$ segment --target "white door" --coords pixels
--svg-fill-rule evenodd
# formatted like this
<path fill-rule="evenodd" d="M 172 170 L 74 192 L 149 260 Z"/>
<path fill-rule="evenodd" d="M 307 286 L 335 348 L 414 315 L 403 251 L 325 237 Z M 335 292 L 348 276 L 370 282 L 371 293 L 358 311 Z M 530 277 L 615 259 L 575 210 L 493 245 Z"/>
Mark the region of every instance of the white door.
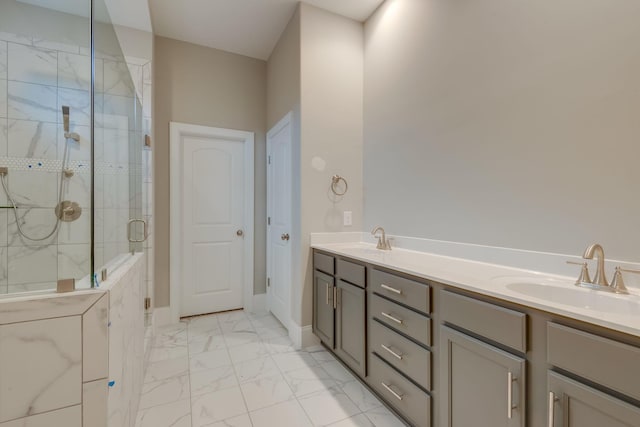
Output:
<path fill-rule="evenodd" d="M 215 136 L 181 134 L 182 166 L 182 225 L 183 239 L 172 244 L 181 245 L 182 267 L 180 317 L 243 308 L 244 261 L 243 256 L 245 244 L 252 244 L 244 240 L 244 194 L 245 188 L 244 141 L 223 138 Z"/>
<path fill-rule="evenodd" d="M 292 153 L 291 122 L 290 113 L 267 134 L 267 154 L 268 158 L 267 173 L 267 208 L 268 212 L 267 261 L 268 265 L 267 270 L 268 279 L 267 296 L 268 309 L 288 328 L 290 322 L 292 255 L 291 247 L 292 203 Z"/>

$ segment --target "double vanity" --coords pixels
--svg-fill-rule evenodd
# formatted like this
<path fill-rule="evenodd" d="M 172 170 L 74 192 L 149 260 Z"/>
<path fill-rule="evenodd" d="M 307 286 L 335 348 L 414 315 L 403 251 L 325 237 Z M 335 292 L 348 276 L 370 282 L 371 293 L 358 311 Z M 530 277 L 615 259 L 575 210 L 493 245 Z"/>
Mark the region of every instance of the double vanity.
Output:
<path fill-rule="evenodd" d="M 503 426 L 562 427 L 640 427 L 640 298 L 636 294 L 622 295 L 578 288 L 566 277 L 540 274 L 508 267 L 400 249 L 385 251 L 363 243 L 314 244 L 313 329 L 324 345 L 410 425 L 421 427 Z"/>

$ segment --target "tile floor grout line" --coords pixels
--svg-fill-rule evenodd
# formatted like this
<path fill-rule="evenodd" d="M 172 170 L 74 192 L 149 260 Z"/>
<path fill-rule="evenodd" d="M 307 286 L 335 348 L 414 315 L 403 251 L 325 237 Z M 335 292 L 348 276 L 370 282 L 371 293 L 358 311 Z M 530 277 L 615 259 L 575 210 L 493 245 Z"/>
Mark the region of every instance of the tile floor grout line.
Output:
<path fill-rule="evenodd" d="M 248 416 L 251 426 L 253 427 L 253 421 L 250 414 L 249 408 L 247 403 L 246 398 L 242 389 L 242 384 L 238 375 L 236 368 L 236 366 L 231 359 L 230 355 L 229 355 L 231 363 L 231 366 L 233 370 L 238 386 L 241 395 L 243 399 L 244 404 L 247 411 L 246 414 Z"/>
<path fill-rule="evenodd" d="M 253 427 L 253 420 L 251 416 L 251 413 L 262 410 L 295 400 L 297 400 L 292 390 L 290 389 L 292 393 L 292 398 L 282 402 L 278 402 L 261 408 L 256 409 L 253 411 L 249 411 L 248 405 L 246 401 L 242 387 L 243 383 L 240 382 L 240 378 L 238 376 L 236 368 L 236 363 L 235 365 L 232 360 L 232 366 L 236 375 L 236 378 L 238 381 L 241 393 L 248 411 L 247 413 L 251 424 Z M 284 375 L 275 361 L 272 356 L 273 356 L 269 351 L 264 358 L 265 359 L 269 358 L 274 365 L 279 374 L 282 378 L 286 385 L 290 388 L 284 377 Z M 268 378 L 269 377 L 259 378 L 257 380 L 245 382 L 244 384 L 246 384 Z M 241 362 L 242 363 L 255 361 L 261 358 L 255 358 L 257 359 L 252 359 Z M 253 323 L 250 318 L 249 321 L 254 329 L 257 336 L 257 331 Z M 258 341 L 264 345 L 263 341 L 258 335 Z M 308 419 L 308 415 L 305 412 L 305 414 Z M 245 344 L 251 344 L 251 342 Z"/>
<path fill-rule="evenodd" d="M 313 357 L 312 353 L 304 349 L 296 349 L 290 348 L 283 352 L 277 351 L 279 344 L 274 344 L 273 347 L 267 346 L 267 342 L 261 336 L 258 332 L 258 322 L 260 318 L 268 318 L 269 314 L 253 318 L 242 312 L 244 314 L 238 318 L 224 323 L 231 323 L 223 328 L 220 320 L 216 315 L 210 316 L 216 319 L 210 330 L 220 330 L 220 334 L 233 374 L 242 397 L 245 411 L 244 413 L 214 422 L 212 425 L 229 419 L 244 416 L 248 416 L 251 427 L 255 425 L 251 414 L 255 412 L 260 411 L 290 402 L 296 402 L 297 409 L 301 409 L 304 414 L 306 420 L 313 426 L 314 424 L 309 413 L 302 404 L 301 400 L 307 399 L 314 394 L 328 393 L 329 396 L 333 396 L 333 390 L 343 395 L 357 412 L 349 416 L 333 421 L 329 425 L 337 424 L 356 417 L 363 416 L 372 426 L 376 425 L 368 415 L 370 411 L 377 410 L 385 407 L 384 405 L 374 394 L 373 397 L 378 405 L 374 407 L 363 410 L 347 393 L 343 386 L 354 381 L 363 387 L 358 381 L 357 377 L 340 364 L 333 354 L 325 349 L 319 350 L 327 352 L 330 357 L 328 360 L 319 360 Z M 262 381 L 263 377 L 242 383 L 238 371 L 238 366 L 244 363 L 253 362 L 262 359 L 273 364 L 275 368 L 272 374 L 264 379 L 278 376 L 286 385 L 291 393 L 291 397 L 289 399 L 250 411 L 242 385 Z M 319 380 L 323 388 L 298 396 L 287 379 L 287 374 L 297 371 L 302 371 L 308 369 L 313 371 L 317 371 L 322 377 L 326 377 L 331 386 L 324 385 L 322 379 Z M 188 403 L 189 415 L 191 418 L 191 427 L 198 427 L 193 416 L 193 402 L 194 396 L 192 392 L 192 377 L 194 373 L 191 368 L 191 358 L 204 353 L 192 354 L 189 344 L 191 337 L 191 322 L 185 322 L 187 372 L 186 376 L 188 380 L 189 389 L 187 398 L 180 400 Z M 233 323 L 242 322 L 248 320 L 253 330 L 252 332 L 256 335 L 256 339 L 245 343 L 229 347 L 225 335 L 235 333 Z M 255 357 L 241 362 L 235 363 L 231 356 L 231 348 L 253 344 L 258 344 L 264 347 L 264 356 Z M 290 354 L 302 357 L 303 366 L 297 369 L 284 371 L 274 357 L 283 354 Z M 339 372 L 335 372 L 336 376 L 324 367 L 330 363 L 337 363 L 340 368 L 344 371 L 344 376 Z M 181 334 L 181 331 L 172 331 L 172 337 L 168 339 L 169 348 L 175 348 L 176 342 L 181 342 L 176 336 Z M 267 324 L 259 324 L 266 333 L 270 330 L 280 329 L 279 324 L 268 321 Z M 277 339 L 282 338 L 282 345 L 291 347 L 288 340 L 283 336 L 276 336 L 268 339 Z M 182 359 L 179 357 L 160 360 L 149 364 Z M 300 355 L 307 355 L 314 364 L 311 366 L 307 365 L 305 358 Z M 174 402 L 148 407 L 144 411 L 154 408 L 173 404 Z M 203 330 L 203 337 L 208 335 L 206 326 Z M 175 375 L 160 382 L 173 378 L 178 378 L 182 375 Z M 217 368 L 211 368 L 207 370 L 219 369 Z M 256 354 L 260 354 L 259 348 Z M 366 395 L 363 404 L 366 403 Z M 233 388 L 231 387 L 225 387 L 224 389 Z M 183 345 L 177 344 L 181 348 Z M 201 372 L 195 372 L 196 375 Z M 365 394 L 367 390 L 365 387 Z"/>
<path fill-rule="evenodd" d="M 229 349 L 226 340 L 224 336 L 224 331 L 221 330 L 222 333 L 221 336 L 225 344 L 224 348 L 225 348 L 227 352 L 227 356 L 229 357 L 230 365 L 233 371 L 236 381 L 238 385 L 237 386 L 243 399 L 243 402 L 246 410 L 245 414 L 240 414 L 236 416 L 229 418 L 234 418 L 243 415 L 247 415 L 252 426 L 254 425 L 251 419 L 246 399 L 242 391 L 241 384 L 238 377 L 234 364 L 228 349 Z M 216 319 L 218 326 L 222 329 L 220 324 L 219 319 Z M 194 426 L 193 415 L 192 417 L 192 427 L 198 427 Z M 224 419 L 219 421 L 215 421 L 215 423 L 220 422 L 226 421 Z M 191 374 L 191 366 L 189 363 L 189 371 Z M 227 388 L 232 388 L 231 386 Z"/>
<path fill-rule="evenodd" d="M 186 337 L 187 359 L 187 366 L 189 382 L 189 405 L 190 423 L 191 427 L 194 427 L 193 412 L 193 398 L 191 388 L 192 390 L 191 365 L 191 356 L 189 346 L 189 330 L 190 320 L 186 324 Z"/>

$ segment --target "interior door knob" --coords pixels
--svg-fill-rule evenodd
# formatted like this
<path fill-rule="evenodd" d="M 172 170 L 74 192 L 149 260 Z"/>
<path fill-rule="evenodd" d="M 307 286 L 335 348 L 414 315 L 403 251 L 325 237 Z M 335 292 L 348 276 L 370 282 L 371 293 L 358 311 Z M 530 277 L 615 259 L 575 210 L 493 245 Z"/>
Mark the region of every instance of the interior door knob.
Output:
<path fill-rule="evenodd" d="M 236 232 L 237 236 L 241 237 L 245 234 L 244 233 L 242 229 L 238 229 L 240 230 L 236 230 L 238 231 Z"/>
<path fill-rule="evenodd" d="M 288 233 L 286 233 L 281 235 L 281 240 L 285 241 L 289 241 L 290 239 L 290 237 Z"/>

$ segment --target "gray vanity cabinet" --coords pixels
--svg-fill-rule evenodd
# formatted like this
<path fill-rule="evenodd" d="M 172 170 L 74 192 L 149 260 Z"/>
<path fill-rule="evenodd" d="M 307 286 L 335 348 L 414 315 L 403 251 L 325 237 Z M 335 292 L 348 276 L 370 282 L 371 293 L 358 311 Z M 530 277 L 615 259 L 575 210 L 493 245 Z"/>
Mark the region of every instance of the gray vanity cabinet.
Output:
<path fill-rule="evenodd" d="M 335 329 L 336 331 L 335 352 L 340 358 L 356 372 L 363 377 L 365 376 L 365 359 L 366 351 L 365 332 L 365 324 L 366 314 L 365 304 L 366 298 L 364 289 L 350 284 L 341 280 L 337 280 L 336 293 Z"/>
<path fill-rule="evenodd" d="M 314 250 L 313 330 L 329 350 L 358 376 L 411 427 L 640 427 L 640 338 L 575 320 L 554 315 L 520 305 L 423 279 L 382 267 Z"/>
<path fill-rule="evenodd" d="M 332 349 L 334 348 L 334 277 L 317 270 L 315 270 L 313 287 L 314 297 L 313 326 L 313 331 L 325 345 Z"/>
<path fill-rule="evenodd" d="M 640 427 L 640 407 L 625 402 L 621 399 L 638 402 L 640 395 L 639 373 L 640 353 L 639 347 L 550 321 L 547 325 L 547 362 L 554 370 L 548 373 L 548 427 Z M 557 368 L 575 377 L 571 379 L 555 371 Z"/>
<path fill-rule="evenodd" d="M 365 267 L 359 264 L 315 251 L 314 256 L 314 276 L 313 291 L 314 295 L 313 308 L 313 331 L 328 348 L 335 352 L 338 357 L 354 371 L 362 377 L 366 376 L 366 314 Z"/>
<path fill-rule="evenodd" d="M 441 326 L 441 370 L 440 375 L 442 383 L 442 427 L 464 427 L 473 426 L 510 427 L 525 426 L 525 360 L 446 326 Z"/>
<path fill-rule="evenodd" d="M 581 383 L 554 372 L 548 374 L 549 400 L 548 417 L 549 415 L 548 427 L 640 427 L 640 408 L 633 406 L 610 395 L 601 392 Z"/>

